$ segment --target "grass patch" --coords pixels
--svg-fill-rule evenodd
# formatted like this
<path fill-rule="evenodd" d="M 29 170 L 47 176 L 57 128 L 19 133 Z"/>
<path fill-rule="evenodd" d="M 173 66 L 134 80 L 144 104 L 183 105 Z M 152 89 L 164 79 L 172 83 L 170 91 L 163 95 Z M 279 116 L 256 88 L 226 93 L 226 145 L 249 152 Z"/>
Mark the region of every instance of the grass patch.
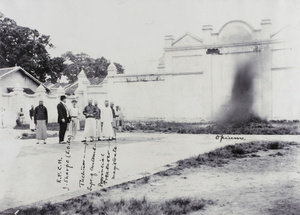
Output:
<path fill-rule="evenodd" d="M 252 118 L 242 123 L 238 124 L 223 125 L 213 122 L 186 123 L 178 122 L 154 121 L 134 121 L 126 122 L 123 126 L 123 130 L 130 132 L 136 131 L 149 132 L 171 133 L 188 134 L 256 134 L 261 135 L 265 134 L 270 135 L 292 135 L 299 134 L 298 129 L 299 120 L 270 120 L 272 121 L 261 120 L 258 118 Z M 59 131 L 59 123 L 48 123 L 47 130 L 54 131 Z M 29 124 L 25 124 L 21 126 L 15 126 L 14 129 L 27 130 L 29 129 Z M 80 130 L 84 130 L 85 124 L 85 120 L 80 120 Z"/>
<path fill-rule="evenodd" d="M 190 134 L 256 134 L 260 135 L 264 134 L 271 135 L 278 135 L 299 134 L 298 129 L 299 120 L 289 121 L 285 120 L 279 121 L 270 121 L 262 120 L 258 118 L 252 118 L 242 123 L 236 124 L 223 125 L 216 123 L 209 122 L 195 123 L 183 123 L 173 122 L 157 121 L 147 122 L 139 121 L 127 122 L 123 127 L 124 131 L 134 132 L 132 131 L 155 132 L 169 133 Z"/>
<path fill-rule="evenodd" d="M 53 121 L 52 123 L 48 123 L 47 126 L 47 130 L 54 131 L 59 131 L 59 123 L 55 123 Z M 16 125 L 14 128 L 14 129 L 21 130 L 29 130 L 29 124 L 24 124 L 21 126 Z"/>
<path fill-rule="evenodd" d="M 23 124 L 21 125 L 16 125 L 15 124 L 14 129 L 19 130 L 28 130 L 30 126 L 28 125 L 30 124 Z"/>
<path fill-rule="evenodd" d="M 47 130 L 52 131 L 59 131 L 59 123 L 53 122 L 49 123 L 47 125 Z M 29 124 L 24 124 L 21 126 L 16 125 L 14 128 L 14 129 L 19 130 L 29 130 Z M 84 130 L 85 122 L 85 120 L 81 120 L 80 122 L 79 120 L 80 130 Z"/>
<path fill-rule="evenodd" d="M 195 157 L 190 158 L 178 161 L 177 163 L 179 168 L 183 168 L 198 167 L 202 165 L 206 165 L 214 167 L 220 167 L 229 162 L 229 160 L 246 157 L 253 153 L 257 153 L 259 151 L 263 151 L 283 149 L 286 146 L 298 144 L 294 142 L 277 142 L 279 141 L 271 142 L 265 142 L 253 141 L 255 142 L 242 143 L 238 143 L 233 145 L 229 145 L 212 151 L 208 153 L 202 154 Z"/>
<path fill-rule="evenodd" d="M 166 203 L 162 206 L 164 213 L 164 214 L 171 215 L 180 215 L 189 213 L 194 211 L 198 211 L 204 208 L 205 205 L 208 204 L 210 205 L 214 203 L 211 201 L 207 201 L 202 199 L 198 200 L 193 199 L 189 198 L 176 198 L 171 200 L 164 202 Z"/>
<path fill-rule="evenodd" d="M 202 154 L 190 158 L 177 161 L 177 166 L 155 174 L 161 176 L 180 175 L 182 170 L 186 168 L 198 168 L 204 165 L 214 167 L 221 167 L 226 164 L 228 164 L 230 160 L 233 160 L 246 157 L 260 157 L 257 155 L 253 154 L 259 151 L 263 151 L 283 149 L 284 147 L 288 147 L 292 145 L 300 145 L 296 142 L 268 141 L 253 141 L 255 142 L 242 143 L 238 143 L 233 145 L 229 145 L 214 150 L 207 153 Z"/>
<path fill-rule="evenodd" d="M 144 176 L 142 179 L 142 183 L 145 184 L 147 184 L 149 182 L 150 178 L 150 176 Z"/>
<path fill-rule="evenodd" d="M 145 197 L 142 199 L 132 199 L 126 200 L 122 199 L 118 201 L 104 200 L 106 201 L 101 200 L 100 197 L 96 198 L 90 199 L 85 196 L 82 196 L 77 198 L 71 199 L 59 204 L 52 204 L 48 203 L 43 206 L 38 208 L 34 207 L 20 210 L 18 214 L 23 215 L 41 214 L 45 215 L 60 214 L 92 214 L 109 215 L 107 214 L 116 215 L 177 215 L 186 214 L 190 212 L 203 210 L 206 204 L 210 205 L 214 203 L 210 200 L 199 199 L 185 198 L 176 198 L 166 201 L 162 203 L 153 202 L 149 202 Z"/>
<path fill-rule="evenodd" d="M 36 133 L 22 133 L 20 137 L 20 139 L 35 139 L 36 137 Z M 57 137 L 58 135 L 57 133 L 51 134 L 47 133 L 47 138 L 53 137 Z"/>

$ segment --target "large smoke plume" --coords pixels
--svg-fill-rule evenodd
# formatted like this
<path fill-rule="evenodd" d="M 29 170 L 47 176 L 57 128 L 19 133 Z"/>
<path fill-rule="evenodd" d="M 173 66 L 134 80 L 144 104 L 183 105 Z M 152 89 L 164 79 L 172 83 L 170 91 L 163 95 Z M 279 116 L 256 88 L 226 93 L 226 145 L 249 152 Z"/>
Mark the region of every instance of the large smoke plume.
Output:
<path fill-rule="evenodd" d="M 250 119 L 257 116 L 254 114 L 253 109 L 254 98 L 255 94 L 254 89 L 255 81 L 255 77 L 257 73 L 256 68 L 256 62 L 252 59 L 239 64 L 237 67 L 232 88 L 231 97 L 228 105 L 228 109 L 223 113 L 220 121 L 222 125 L 231 124 L 238 125 L 242 124 L 246 122 Z"/>

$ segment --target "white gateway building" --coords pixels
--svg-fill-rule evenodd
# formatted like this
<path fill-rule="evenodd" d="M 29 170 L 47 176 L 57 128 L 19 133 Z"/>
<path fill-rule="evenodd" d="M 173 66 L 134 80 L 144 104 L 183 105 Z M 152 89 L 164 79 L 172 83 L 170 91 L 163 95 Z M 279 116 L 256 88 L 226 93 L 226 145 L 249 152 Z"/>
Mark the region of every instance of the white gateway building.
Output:
<path fill-rule="evenodd" d="M 251 73 L 253 73 L 253 99 L 251 103 L 253 112 L 265 119 L 300 119 L 300 99 L 299 92 L 300 88 L 299 53 L 299 42 L 295 39 L 299 37 L 299 30 L 294 27 L 287 26 L 274 32 L 272 28 L 271 20 L 267 19 L 261 21 L 261 29 L 255 29 L 248 23 L 238 20 L 227 22 L 218 31 L 214 31 L 213 27 L 209 25 L 202 26 L 203 39 L 188 33 L 176 39 L 171 35 L 165 36 L 164 56 L 160 58 L 157 72 L 152 74 L 120 75 L 109 73 L 108 80 L 110 84 L 108 94 L 116 101 L 125 108 L 127 115 L 130 119 L 161 119 L 175 121 L 185 121 L 214 120 L 227 109 L 230 108 L 230 103 L 235 76 L 238 69 L 247 62 L 252 64 Z"/>
<path fill-rule="evenodd" d="M 49 111 L 49 122 L 55 122 L 57 117 L 56 105 L 59 101 L 59 96 L 72 90 L 71 94 L 68 98 L 68 106 L 72 99 L 77 99 L 81 110 L 87 103 L 88 97 L 98 101 L 101 107 L 107 98 L 120 107 L 127 120 L 161 120 L 194 122 L 215 120 L 221 115 L 232 109 L 233 86 L 235 86 L 234 94 L 240 96 L 239 101 L 240 105 L 244 105 L 242 111 L 249 109 L 262 118 L 271 119 L 285 119 L 292 120 L 300 118 L 300 97 L 299 44 L 299 28 L 288 26 L 274 31 L 270 20 L 266 19 L 261 21 L 260 29 L 255 29 L 249 24 L 243 21 L 236 20 L 225 23 L 220 29 L 214 30 L 212 26 L 206 25 L 202 27 L 203 33 L 202 38 L 187 33 L 176 39 L 171 35 L 165 37 L 164 55 L 159 59 L 158 70 L 148 74 L 118 74 L 115 67 L 112 63 L 108 70 L 108 75 L 99 85 L 91 85 L 83 71 L 78 76 L 78 81 L 66 88 L 50 89 L 50 93 L 41 85 L 34 94 L 28 95 L 21 90 L 19 86 L 11 87 L 13 92 L 1 93 L 1 105 L 8 110 L 14 111 L 13 116 L 22 108 L 27 112 L 32 104 L 37 104 L 40 97 L 44 97 L 44 102 Z M 250 70 L 236 78 L 237 71 Z M 250 63 L 251 67 L 242 67 Z M 249 98 L 247 90 L 252 94 Z M 244 94 L 238 91 L 246 91 Z M 23 101 L 18 103 L 13 101 Z M 12 108 L 11 104 L 15 104 Z"/>

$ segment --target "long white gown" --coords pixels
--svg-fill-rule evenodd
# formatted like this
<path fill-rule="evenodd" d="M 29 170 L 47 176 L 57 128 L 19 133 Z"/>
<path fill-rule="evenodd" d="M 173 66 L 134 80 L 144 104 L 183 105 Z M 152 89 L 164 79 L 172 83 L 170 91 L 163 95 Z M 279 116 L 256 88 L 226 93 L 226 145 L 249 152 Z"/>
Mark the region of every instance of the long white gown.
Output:
<path fill-rule="evenodd" d="M 110 107 L 104 107 L 101 111 L 101 122 L 103 122 L 102 135 L 106 140 L 106 138 L 111 139 L 113 137 L 112 128 L 113 117 L 112 112 Z"/>
<path fill-rule="evenodd" d="M 30 130 L 35 130 L 35 125 L 33 117 L 32 118 L 30 121 Z"/>

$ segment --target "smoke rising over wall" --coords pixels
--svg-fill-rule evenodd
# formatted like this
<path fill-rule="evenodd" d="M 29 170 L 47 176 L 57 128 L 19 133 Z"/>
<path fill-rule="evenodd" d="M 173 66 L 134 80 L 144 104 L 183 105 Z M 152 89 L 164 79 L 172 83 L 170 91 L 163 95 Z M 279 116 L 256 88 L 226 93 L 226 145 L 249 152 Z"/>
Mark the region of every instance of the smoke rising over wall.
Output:
<path fill-rule="evenodd" d="M 238 65 L 236 71 L 232 88 L 231 97 L 228 105 L 228 109 L 222 114 L 221 120 L 220 120 L 222 124 L 240 124 L 244 123 L 252 117 L 254 117 L 253 107 L 255 92 L 254 94 L 254 89 L 255 77 L 257 73 L 255 69 L 256 62 L 252 59 Z"/>

